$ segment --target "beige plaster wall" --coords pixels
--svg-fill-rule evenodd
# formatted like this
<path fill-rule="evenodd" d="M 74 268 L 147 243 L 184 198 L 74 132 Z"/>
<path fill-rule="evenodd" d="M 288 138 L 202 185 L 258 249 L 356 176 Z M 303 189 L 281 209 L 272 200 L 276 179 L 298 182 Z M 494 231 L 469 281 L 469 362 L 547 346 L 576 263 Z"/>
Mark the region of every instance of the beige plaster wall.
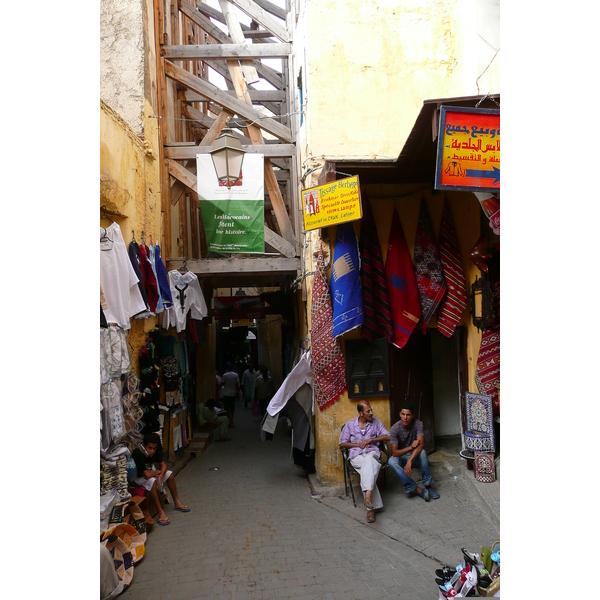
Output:
<path fill-rule="evenodd" d="M 408 136 L 424 100 L 429 99 L 500 92 L 499 23 L 499 2 L 494 0 L 346 0 L 307 0 L 300 13 L 294 42 L 299 59 L 295 64 L 296 76 L 302 67 L 305 86 L 305 124 L 301 129 L 302 160 L 327 158 L 350 159 L 396 159 Z"/>
<path fill-rule="evenodd" d="M 119 113 L 137 135 L 142 135 L 144 126 L 143 110 L 144 88 L 144 27 L 145 13 L 144 0 L 100 0 L 100 53 L 101 99 Z"/>

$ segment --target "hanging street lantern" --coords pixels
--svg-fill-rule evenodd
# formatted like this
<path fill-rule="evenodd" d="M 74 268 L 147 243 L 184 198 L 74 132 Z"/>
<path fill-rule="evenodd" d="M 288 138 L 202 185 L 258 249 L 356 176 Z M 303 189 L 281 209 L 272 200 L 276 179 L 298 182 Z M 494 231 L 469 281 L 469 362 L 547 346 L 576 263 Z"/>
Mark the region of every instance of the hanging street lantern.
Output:
<path fill-rule="evenodd" d="M 232 131 L 229 127 L 225 127 L 222 131 L 221 135 L 215 139 L 211 155 L 216 174 L 220 184 L 226 185 L 228 190 L 241 179 L 241 170 L 245 152 L 238 138 L 233 135 Z"/>

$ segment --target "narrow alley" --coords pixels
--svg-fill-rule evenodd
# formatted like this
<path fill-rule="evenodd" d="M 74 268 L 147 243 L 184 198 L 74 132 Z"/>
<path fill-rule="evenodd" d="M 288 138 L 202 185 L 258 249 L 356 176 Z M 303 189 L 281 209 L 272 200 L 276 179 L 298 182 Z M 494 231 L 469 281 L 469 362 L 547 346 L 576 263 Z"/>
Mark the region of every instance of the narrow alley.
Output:
<path fill-rule="evenodd" d="M 215 600 L 288 598 L 301 599 L 401 598 L 422 599 L 439 597 L 434 571 L 444 563 L 455 565 L 461 561 L 461 546 L 475 552 L 499 538 L 499 519 L 474 489 L 474 478 L 460 459 L 445 457 L 443 451 L 432 454 L 432 471 L 442 498 L 426 503 L 419 498 L 406 498 L 390 470 L 380 482 L 385 506 L 374 525 L 365 523 L 365 510 L 359 500 L 356 509 L 343 491 L 332 496 L 311 488 L 304 472 L 290 460 L 291 440 L 281 419 L 273 441 L 259 441 L 259 418 L 237 405 L 235 429 L 229 429 L 230 443 L 212 443 L 204 454 L 191 460 L 176 477 L 182 500 L 193 509 L 185 515 L 174 511 L 172 503 L 164 507 L 172 523 L 166 527 L 154 526 L 148 536 L 145 556 L 135 567 L 132 584 L 121 596 L 129 600 L 150 600 L 166 598 Z"/>

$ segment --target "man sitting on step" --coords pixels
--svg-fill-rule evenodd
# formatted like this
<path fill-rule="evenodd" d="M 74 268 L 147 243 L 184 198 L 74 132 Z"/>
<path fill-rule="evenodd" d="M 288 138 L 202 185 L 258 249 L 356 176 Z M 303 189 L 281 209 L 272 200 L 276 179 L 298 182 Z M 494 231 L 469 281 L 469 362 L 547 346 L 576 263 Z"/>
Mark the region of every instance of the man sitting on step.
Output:
<path fill-rule="evenodd" d="M 190 508 L 182 503 L 178 495 L 174 478 L 162 456 L 162 445 L 158 433 L 147 433 L 144 437 L 142 448 L 135 448 L 132 452 L 132 457 L 136 463 L 137 477 L 132 480 L 136 485 L 145 489 L 150 500 L 154 505 L 158 513 L 157 523 L 162 526 L 170 525 L 170 521 L 163 509 L 159 497 L 159 492 L 162 493 L 165 482 L 172 495 L 174 504 L 174 510 L 181 512 L 189 512 Z M 154 464 L 159 464 L 158 470 Z"/>
<path fill-rule="evenodd" d="M 409 496 L 420 495 L 427 503 L 430 499 L 436 499 L 440 497 L 439 492 L 431 487 L 433 480 L 429 467 L 427 453 L 424 448 L 423 422 L 414 418 L 414 411 L 412 405 L 408 400 L 404 402 L 399 413 L 400 420 L 392 426 L 390 431 L 391 451 L 392 456 L 388 459 L 388 464 L 401 481 L 405 493 Z M 412 477 L 412 466 L 420 468 L 423 486 L 419 487 Z"/>

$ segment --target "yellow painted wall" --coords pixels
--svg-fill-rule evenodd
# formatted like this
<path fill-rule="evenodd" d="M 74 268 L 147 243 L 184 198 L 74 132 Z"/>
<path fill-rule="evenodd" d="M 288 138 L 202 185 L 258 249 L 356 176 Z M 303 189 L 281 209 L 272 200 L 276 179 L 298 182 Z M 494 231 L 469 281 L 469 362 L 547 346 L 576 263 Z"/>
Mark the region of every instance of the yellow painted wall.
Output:
<path fill-rule="evenodd" d="M 418 186 L 404 186 L 382 185 L 365 187 L 360 191 L 363 198 L 368 197 L 374 213 L 382 255 L 385 262 L 393 212 L 397 210 L 411 256 L 414 252 L 414 248 L 421 198 L 426 202 L 436 238 L 438 238 L 444 201 L 444 192 L 434 193 L 429 189 L 420 190 Z M 341 426 L 348 420 L 357 416 L 356 400 L 349 400 L 346 392 L 337 402 L 321 411 L 315 406 L 316 452 L 315 460 L 317 477 L 322 484 L 333 484 L 343 481 L 343 465 L 338 443 Z M 473 194 L 452 192 L 446 194 L 456 229 L 468 291 L 470 285 L 481 273 L 467 256 L 480 236 L 480 205 Z M 467 330 L 467 360 L 468 386 L 470 391 L 477 391 L 475 380 L 475 368 L 481 338 L 481 334 L 474 328 L 467 307 L 461 323 Z M 374 413 L 388 429 L 392 424 L 390 418 L 389 396 L 370 399 Z M 310 251 L 306 253 L 310 263 L 307 272 L 315 270 L 314 252 L 318 251 L 320 231 L 316 230 L 307 234 Z M 308 298 L 308 320 L 310 332 L 310 308 L 312 297 L 313 275 L 306 279 Z M 331 239 L 331 248 L 328 252 L 332 257 L 336 227 L 330 227 L 321 234 Z M 341 338 L 343 352 L 345 339 L 360 339 L 360 330 L 353 330 Z M 353 224 L 358 237 L 361 232 L 359 220 Z M 437 322 L 434 317 L 428 327 L 436 327 Z M 328 269 L 328 282 L 330 277 L 330 269 Z"/>
<path fill-rule="evenodd" d="M 126 244 L 132 240 L 133 232 L 137 241 L 141 243 L 141 235 L 144 231 L 146 242 L 149 246 L 151 240 L 158 244 L 160 237 L 160 179 L 159 175 L 157 119 L 151 118 L 153 111 L 149 104 L 145 102 L 144 111 L 145 133 L 143 139 L 136 135 L 122 118 L 105 103 L 101 101 L 100 112 L 100 207 L 105 206 L 110 218 L 119 224 Z M 152 317 L 144 320 L 132 319 L 129 340 L 133 348 L 132 352 L 133 366 L 136 370 L 139 351 L 145 340 L 147 332 L 153 329 L 158 319 Z M 101 218 L 100 226 L 108 226 L 110 222 Z"/>

